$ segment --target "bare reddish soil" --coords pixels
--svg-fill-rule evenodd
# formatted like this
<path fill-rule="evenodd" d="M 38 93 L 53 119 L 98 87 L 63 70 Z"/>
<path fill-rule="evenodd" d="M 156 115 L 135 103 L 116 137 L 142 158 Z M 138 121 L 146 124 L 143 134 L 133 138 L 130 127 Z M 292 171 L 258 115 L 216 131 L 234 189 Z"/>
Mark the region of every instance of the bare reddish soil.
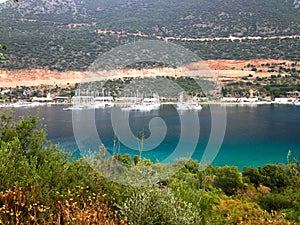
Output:
<path fill-rule="evenodd" d="M 31 70 L 16 70 L 12 71 L 4 70 L 0 70 L 0 87 L 32 86 L 45 85 L 54 85 L 63 86 L 69 84 L 73 84 L 81 82 L 87 75 L 83 72 L 73 71 L 61 72 L 36 69 Z M 289 66 L 296 62 L 285 60 L 274 60 L 270 59 L 264 60 L 256 59 L 258 60 L 210 60 L 204 61 L 187 66 L 188 69 L 196 70 L 207 69 L 213 70 L 213 74 L 217 76 L 224 77 L 238 78 L 247 75 L 248 71 L 250 72 L 252 68 L 249 64 L 254 66 L 260 68 L 262 64 L 277 64 L 285 63 L 285 66 Z M 130 76 L 134 77 L 141 76 L 145 76 L 166 75 L 170 76 L 175 75 L 181 75 L 180 72 L 167 68 L 165 69 L 152 69 L 140 71 L 141 70 L 133 70 L 119 71 L 118 73 L 114 73 L 114 78 Z M 268 75 L 264 68 L 262 75 Z M 109 74 L 104 78 L 112 78 Z M 259 72 L 256 76 L 260 76 Z"/>

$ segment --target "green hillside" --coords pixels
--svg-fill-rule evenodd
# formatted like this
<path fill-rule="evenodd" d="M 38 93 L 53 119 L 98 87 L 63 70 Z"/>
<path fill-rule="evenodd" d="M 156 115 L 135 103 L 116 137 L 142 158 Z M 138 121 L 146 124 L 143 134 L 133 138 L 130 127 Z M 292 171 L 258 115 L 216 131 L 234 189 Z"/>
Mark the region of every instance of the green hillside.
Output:
<path fill-rule="evenodd" d="M 95 59 L 98 55 L 120 45 L 146 39 L 157 39 L 169 37 L 179 40 L 168 40 L 184 46 L 197 53 L 203 59 L 240 59 L 265 58 L 299 60 L 299 47 L 300 14 L 298 1 L 290 0 L 283 1 L 275 0 L 258 1 L 234 0 L 187 0 L 183 1 L 175 0 L 127 0 L 99 1 L 95 0 L 41 1 L 26 0 L 21 2 L 17 5 L 12 2 L 7 2 L 0 5 L 0 41 L 8 47 L 5 53 L 8 60 L 6 64 L 0 66 L 8 69 L 35 68 L 40 68 L 56 70 L 85 70 Z M 199 41 L 191 39 L 200 38 L 220 38 L 229 36 L 240 37 L 261 37 L 266 39 L 254 40 L 246 39 L 241 41 L 221 40 L 213 40 Z M 98 32 L 105 30 L 113 30 L 113 32 L 105 34 Z M 132 35 L 139 33 L 145 34 L 144 37 Z M 181 38 L 190 38 L 191 40 L 180 40 Z M 291 38 L 294 34 L 297 37 Z"/>

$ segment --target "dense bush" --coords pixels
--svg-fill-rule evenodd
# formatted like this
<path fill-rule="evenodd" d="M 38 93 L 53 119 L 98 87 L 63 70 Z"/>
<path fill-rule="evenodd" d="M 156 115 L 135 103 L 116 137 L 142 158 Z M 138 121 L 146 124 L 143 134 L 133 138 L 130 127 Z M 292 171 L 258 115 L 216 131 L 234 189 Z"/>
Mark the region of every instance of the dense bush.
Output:
<path fill-rule="evenodd" d="M 251 183 L 255 184 L 256 188 L 260 184 L 261 184 L 270 188 L 274 191 L 281 191 L 288 186 L 291 185 L 291 178 L 285 165 L 266 165 L 263 167 L 253 168 L 244 168 L 243 175 L 244 177 L 249 179 Z"/>
<path fill-rule="evenodd" d="M 280 194 L 270 193 L 270 194 L 263 196 L 263 197 L 260 203 L 263 208 L 270 212 L 273 211 L 275 211 L 283 209 L 291 208 L 293 207 L 292 203 L 292 199 L 291 199 L 286 196 L 282 194 Z"/>
<path fill-rule="evenodd" d="M 262 181 L 263 185 L 270 187 L 273 190 L 281 191 L 282 190 L 286 187 L 291 184 L 290 176 L 287 173 L 286 167 L 285 169 L 283 165 L 282 166 L 274 165 L 267 165 L 263 167 L 259 167 L 258 170 L 262 177 Z"/>
<path fill-rule="evenodd" d="M 243 170 L 242 174 L 244 179 L 244 180 L 249 179 L 249 182 L 254 184 L 257 188 L 262 182 L 262 179 L 260 174 L 258 170 L 256 168 L 252 167 L 244 167 Z"/>
<path fill-rule="evenodd" d="M 216 168 L 214 182 L 213 180 L 213 185 L 218 188 L 220 188 L 228 195 L 232 195 L 236 193 L 238 189 L 242 188 L 243 186 L 242 179 L 241 175 L 240 175 L 237 167 L 232 167 L 226 166 L 224 167 L 220 167 Z"/>

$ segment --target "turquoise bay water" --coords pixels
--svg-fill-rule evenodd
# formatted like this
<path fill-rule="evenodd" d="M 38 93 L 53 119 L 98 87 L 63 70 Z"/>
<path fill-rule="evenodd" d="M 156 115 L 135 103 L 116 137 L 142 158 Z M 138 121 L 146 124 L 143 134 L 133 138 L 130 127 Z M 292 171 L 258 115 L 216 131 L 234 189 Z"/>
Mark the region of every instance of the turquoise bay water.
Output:
<path fill-rule="evenodd" d="M 220 166 L 229 165 L 233 165 L 238 166 L 240 170 L 245 166 L 262 166 L 268 163 L 286 163 L 286 156 L 288 151 L 292 150 L 294 156 L 300 158 L 300 107 L 289 105 L 262 105 L 254 106 L 226 105 L 227 117 L 227 123 L 225 137 L 219 152 L 212 164 Z M 159 117 L 163 119 L 167 128 L 167 132 L 161 144 L 152 150 L 143 152 L 142 156 L 150 159 L 154 161 L 164 161 L 174 150 L 178 143 L 180 135 L 180 114 L 170 105 L 164 105 L 159 111 L 147 112 L 129 112 L 129 124 L 133 135 L 143 132 L 146 138 L 149 137 L 149 121 L 155 117 Z M 54 143 L 59 143 L 61 147 L 68 151 L 73 152 L 76 157 L 80 157 L 85 150 L 79 150 L 73 133 L 72 116 L 72 111 L 63 111 L 63 106 L 44 106 L 39 109 L 40 116 L 43 117 L 48 131 L 48 138 Z M 183 149 L 180 155 L 189 156 L 193 151 L 192 158 L 201 160 L 202 156 L 207 144 L 211 130 L 211 114 L 208 106 L 204 106 L 203 110 L 198 113 L 199 119 L 200 133 L 197 147 L 194 152 L 193 149 Z M 111 153 L 114 143 L 114 131 L 111 124 L 111 113 L 110 109 L 97 109 L 95 112 L 95 118 L 96 126 L 99 136 L 106 147 Z M 129 148 L 121 144 L 120 149 L 120 153 L 128 153 L 132 155 L 139 155 L 138 151 Z M 98 149 L 97 140 L 87 140 L 86 149 Z M 18 109 L 17 114 L 21 115 L 28 112 L 34 113 L 37 109 Z M 84 124 L 87 118 L 83 118 L 80 122 Z M 184 142 L 189 143 L 188 137 Z"/>

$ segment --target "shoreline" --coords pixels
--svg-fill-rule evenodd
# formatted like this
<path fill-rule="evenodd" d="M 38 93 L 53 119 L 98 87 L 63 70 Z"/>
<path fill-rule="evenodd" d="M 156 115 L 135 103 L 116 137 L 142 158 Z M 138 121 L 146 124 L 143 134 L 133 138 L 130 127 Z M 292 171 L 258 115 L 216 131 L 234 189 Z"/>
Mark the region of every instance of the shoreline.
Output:
<path fill-rule="evenodd" d="M 298 106 L 291 102 L 286 103 L 276 102 L 272 101 L 272 102 L 265 101 L 255 102 L 224 102 L 210 101 L 208 102 L 199 102 L 199 105 L 203 105 L 210 106 L 208 105 L 235 106 L 248 106 L 267 105 L 291 105 Z M 38 107 L 43 106 L 62 105 L 63 106 L 64 105 L 69 106 L 74 104 L 70 102 L 57 103 L 55 102 L 48 102 L 46 103 L 39 103 L 41 104 L 34 107 Z M 12 108 L 10 109 L 19 108 L 23 108 L 21 107 L 14 107 L 8 106 L 14 103 L 17 103 L 18 101 L 16 102 L 0 103 L 0 108 Z M 118 101 L 114 102 L 115 107 L 121 107 L 127 105 L 133 104 L 133 102 L 116 102 Z M 178 103 L 176 102 L 161 102 L 161 105 L 175 105 Z M 29 108 L 35 108 L 33 107 L 27 107 Z M 27 108 L 26 107 L 22 107 L 25 108 Z"/>

